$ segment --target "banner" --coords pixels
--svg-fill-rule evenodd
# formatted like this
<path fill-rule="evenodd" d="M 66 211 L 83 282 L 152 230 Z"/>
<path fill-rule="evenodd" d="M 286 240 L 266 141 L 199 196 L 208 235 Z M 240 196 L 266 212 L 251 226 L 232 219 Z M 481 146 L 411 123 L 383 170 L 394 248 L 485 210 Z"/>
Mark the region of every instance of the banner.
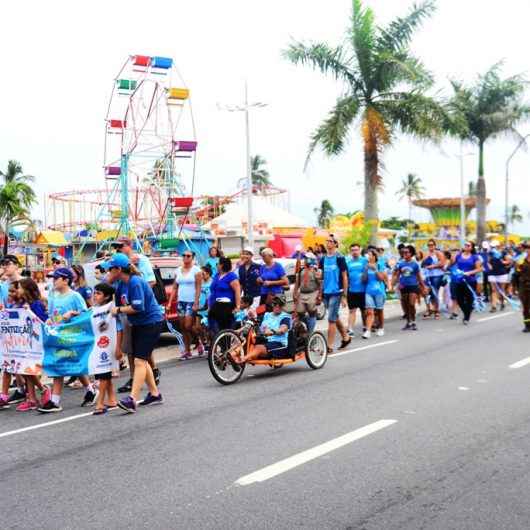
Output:
<path fill-rule="evenodd" d="M 11 374 L 42 375 L 43 351 L 43 323 L 30 310 L 22 309 L 12 309 L 0 311 L 0 351 L 1 369 Z"/>
<path fill-rule="evenodd" d="M 51 377 L 96 374 L 118 370 L 118 363 L 115 358 L 116 340 L 116 318 L 110 314 L 114 304 L 110 303 L 104 306 L 93 307 L 68 321 L 54 325 L 44 326 L 44 351 L 43 368 L 45 373 Z"/>

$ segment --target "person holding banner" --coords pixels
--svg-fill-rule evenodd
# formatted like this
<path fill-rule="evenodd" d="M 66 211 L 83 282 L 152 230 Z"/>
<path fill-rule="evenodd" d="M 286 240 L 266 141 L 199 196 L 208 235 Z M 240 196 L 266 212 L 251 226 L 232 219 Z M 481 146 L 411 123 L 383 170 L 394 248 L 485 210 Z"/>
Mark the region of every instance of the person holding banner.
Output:
<path fill-rule="evenodd" d="M 70 269 L 59 267 L 53 273 L 53 289 L 48 302 L 48 311 L 49 317 L 48 324 L 57 325 L 64 321 L 68 321 L 73 317 L 88 309 L 83 297 L 72 289 L 73 275 Z M 64 384 L 64 377 L 54 377 L 51 399 L 36 410 L 42 413 L 50 413 L 59 412 L 63 410 L 60 404 L 61 397 Z M 87 375 L 79 377 L 85 389 L 85 395 L 82 406 L 94 403 L 96 396 L 96 392 Z"/>
<path fill-rule="evenodd" d="M 117 306 L 111 311 L 115 315 L 126 315 L 131 326 L 132 350 L 134 361 L 134 369 L 131 393 L 128 397 L 119 401 L 118 406 L 130 414 L 136 412 L 142 386 L 147 382 L 149 392 L 140 404 L 144 406 L 163 403 L 163 398 L 157 387 L 149 359 L 159 340 L 163 318 L 162 310 L 155 297 L 152 289 L 146 280 L 139 276 L 131 274 L 131 263 L 128 256 L 123 253 L 116 253 L 107 264 L 109 271 L 108 281 L 117 283 L 116 296 Z"/>

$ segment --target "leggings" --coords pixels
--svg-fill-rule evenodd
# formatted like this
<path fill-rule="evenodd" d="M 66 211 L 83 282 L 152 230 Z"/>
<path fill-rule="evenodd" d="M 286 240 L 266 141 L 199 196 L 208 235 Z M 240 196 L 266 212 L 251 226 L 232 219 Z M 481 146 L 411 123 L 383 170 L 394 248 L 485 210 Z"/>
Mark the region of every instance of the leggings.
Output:
<path fill-rule="evenodd" d="M 530 329 L 530 289 L 523 289 L 525 290 L 520 290 L 519 295 L 520 300 L 522 304 L 522 307 L 524 323 L 526 329 Z"/>
<path fill-rule="evenodd" d="M 457 302 L 463 314 L 465 321 L 469 321 L 473 310 L 473 306 L 474 300 L 473 294 L 470 289 L 475 290 L 476 283 L 468 281 L 468 283 L 464 282 L 460 282 L 456 284 L 456 296 Z"/>

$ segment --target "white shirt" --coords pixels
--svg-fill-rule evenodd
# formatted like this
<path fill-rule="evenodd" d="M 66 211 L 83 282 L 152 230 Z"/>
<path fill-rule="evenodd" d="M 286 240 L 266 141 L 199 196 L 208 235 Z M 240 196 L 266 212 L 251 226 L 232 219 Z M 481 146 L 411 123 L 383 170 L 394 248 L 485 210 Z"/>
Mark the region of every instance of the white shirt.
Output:
<path fill-rule="evenodd" d="M 184 273 L 182 267 L 178 267 L 176 275 L 175 282 L 178 286 L 178 301 L 181 302 L 195 303 L 195 277 L 197 273 L 200 273 L 200 268 L 195 265 L 190 270 Z"/>

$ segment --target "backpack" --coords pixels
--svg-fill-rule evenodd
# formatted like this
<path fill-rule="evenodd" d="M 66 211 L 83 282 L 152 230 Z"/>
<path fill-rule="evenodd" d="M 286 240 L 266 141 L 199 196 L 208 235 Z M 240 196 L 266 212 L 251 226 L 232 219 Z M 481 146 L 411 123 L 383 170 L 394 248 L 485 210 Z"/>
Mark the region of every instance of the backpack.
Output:
<path fill-rule="evenodd" d="M 159 268 L 155 266 L 153 270 L 155 277 L 155 285 L 152 286 L 153 293 L 158 304 L 163 305 L 167 303 L 168 299 L 165 288 Z"/>

